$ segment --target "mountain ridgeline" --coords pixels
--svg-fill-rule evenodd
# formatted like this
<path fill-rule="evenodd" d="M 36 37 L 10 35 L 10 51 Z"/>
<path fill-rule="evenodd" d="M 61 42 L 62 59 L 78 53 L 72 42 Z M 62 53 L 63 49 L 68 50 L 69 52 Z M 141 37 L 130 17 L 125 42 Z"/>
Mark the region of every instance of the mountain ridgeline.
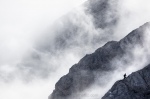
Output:
<path fill-rule="evenodd" d="M 150 65 L 147 66 L 143 69 L 133 73 L 123 80 L 117 81 L 113 86 L 105 95 L 102 99 L 150 99 Z"/>
<path fill-rule="evenodd" d="M 143 44 L 145 36 L 145 30 L 150 24 L 148 23 L 147 23 L 142 26 L 136 29 L 130 33 L 125 37 L 119 41 L 111 41 L 107 43 L 103 46 L 97 49 L 94 53 L 90 54 L 89 54 L 84 57 L 76 64 L 71 67 L 68 74 L 61 77 L 59 81 L 56 83 L 55 88 L 53 92 L 49 97 L 49 99 L 71 99 L 70 97 L 78 92 L 81 92 L 89 87 L 96 81 L 97 75 L 98 74 L 108 73 L 108 75 L 110 71 L 114 71 L 118 68 L 127 69 L 125 68 L 129 67 L 128 65 L 126 66 L 112 65 L 115 63 L 112 63 L 116 60 L 122 59 L 122 63 L 123 61 L 125 65 L 131 62 L 132 60 L 132 56 L 129 60 L 129 58 L 124 58 L 125 55 L 129 55 L 131 54 L 131 50 L 137 46 L 143 46 Z M 124 89 L 121 88 L 125 86 L 125 90 L 128 91 L 129 91 L 128 86 L 133 86 L 129 83 L 126 84 L 128 84 L 130 85 L 125 85 L 128 81 L 131 78 L 127 78 L 126 80 L 120 81 L 116 83 L 112 89 L 112 90 L 108 91 L 113 93 L 113 95 L 117 95 L 122 94 L 122 93 L 119 93 L 118 90 L 123 92 Z M 122 97 L 116 98 L 107 98 L 110 96 L 108 92 L 103 98 L 104 99 L 135 99 L 133 98 L 120 98 Z M 100 75 L 99 78 L 99 79 L 103 78 L 104 75 Z M 106 84 L 110 81 L 108 80 L 104 83 Z M 140 99 L 146 99 L 144 98 L 137 98 Z M 139 93 L 138 90 L 135 92 Z M 123 93 L 125 95 L 127 93 Z M 119 88 L 121 89 L 116 89 Z"/>

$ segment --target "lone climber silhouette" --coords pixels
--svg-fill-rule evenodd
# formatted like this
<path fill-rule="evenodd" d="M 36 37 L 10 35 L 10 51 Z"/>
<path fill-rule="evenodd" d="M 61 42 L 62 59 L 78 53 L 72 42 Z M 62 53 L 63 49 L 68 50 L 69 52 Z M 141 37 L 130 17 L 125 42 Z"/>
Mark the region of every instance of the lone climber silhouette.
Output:
<path fill-rule="evenodd" d="M 124 75 L 124 79 L 125 79 L 127 75 L 126 76 L 126 72 Z"/>

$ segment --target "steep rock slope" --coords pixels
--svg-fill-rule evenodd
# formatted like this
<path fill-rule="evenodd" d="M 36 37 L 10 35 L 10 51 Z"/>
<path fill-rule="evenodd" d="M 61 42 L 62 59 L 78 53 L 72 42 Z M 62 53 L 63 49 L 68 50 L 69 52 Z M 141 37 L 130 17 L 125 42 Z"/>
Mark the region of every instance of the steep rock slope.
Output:
<path fill-rule="evenodd" d="M 55 90 L 53 92 L 50 96 L 49 99 L 69 99 L 69 96 L 76 93 L 82 91 L 91 85 L 95 80 L 95 72 L 102 73 L 103 73 L 115 70 L 115 68 L 119 67 L 120 68 L 125 68 L 127 67 L 122 67 L 110 65 L 113 60 L 118 58 L 118 59 L 122 58 L 125 54 L 129 53 L 132 48 L 138 45 L 138 46 L 142 46 L 143 41 L 144 37 L 144 31 L 147 26 L 149 26 L 149 23 L 144 24 L 144 25 L 133 31 L 128 35 L 124 38 L 118 42 L 116 41 L 112 41 L 107 43 L 102 47 L 96 50 L 94 53 L 87 55 L 84 57 L 76 64 L 71 67 L 68 74 L 64 76 L 57 82 L 55 86 Z M 126 62 L 129 61 L 133 60 L 131 59 L 127 59 Z M 100 76 L 99 78 L 101 78 Z"/>
<path fill-rule="evenodd" d="M 113 86 L 105 95 L 102 99 L 150 99 L 150 65 L 149 65 L 143 69 L 133 73 L 123 80 L 117 81 Z"/>

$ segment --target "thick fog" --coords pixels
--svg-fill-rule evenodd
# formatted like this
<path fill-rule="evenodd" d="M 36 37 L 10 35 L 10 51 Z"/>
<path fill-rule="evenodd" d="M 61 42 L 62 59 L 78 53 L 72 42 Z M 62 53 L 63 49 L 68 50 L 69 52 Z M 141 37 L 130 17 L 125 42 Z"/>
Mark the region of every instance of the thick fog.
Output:
<path fill-rule="evenodd" d="M 149 0 L 121 0 L 123 1 L 110 0 L 108 1 L 110 6 L 109 9 L 103 10 L 107 13 L 100 13 L 100 15 L 103 14 L 103 18 L 96 17 L 97 14 L 90 12 L 87 8 L 87 3 L 81 6 L 86 0 L 42 0 L 13 0 L 15 1 L 7 0 L 0 0 L 0 14 L 1 12 L 0 21 L 0 85 L 0 98 L 3 99 L 47 99 L 50 94 L 54 90 L 55 84 L 59 79 L 59 78 L 68 73 L 69 69 L 72 65 L 76 63 L 85 55 L 93 52 L 104 44 L 108 41 L 115 40 L 120 40 L 130 32 L 135 29 L 142 25 L 146 22 L 150 21 L 150 13 Z M 146 36 L 144 48 L 136 47 L 131 50 L 133 58 L 132 57 L 133 61 L 129 64 L 130 68 L 123 70 L 119 68 L 115 71 L 111 73 L 115 79 L 112 79 L 108 85 L 104 85 L 103 87 L 99 86 L 98 81 L 84 92 L 79 94 L 79 97 L 92 99 L 96 99 L 103 96 L 108 90 L 116 80 L 121 79 L 123 74 L 125 73 L 129 74 L 141 68 L 146 65 L 149 53 L 147 50 L 149 48 L 148 44 L 149 40 L 147 33 Z M 118 65 L 123 66 L 122 62 L 115 58 L 114 65 Z M 93 3 L 91 7 L 94 7 L 95 3 Z M 127 54 L 125 57 L 126 58 L 130 57 Z M 96 0 L 94 2 L 99 2 L 100 0 Z M 149 30 L 145 29 L 148 34 Z M 96 22 L 100 19 L 100 23 Z M 103 28 L 98 28 L 99 25 Z"/>
<path fill-rule="evenodd" d="M 1 0 L 0 3 L 0 88 L 1 86 L 0 93 L 1 91 L 0 98 L 3 99 L 11 99 L 9 98 L 16 99 L 47 99 L 49 95 L 54 88 L 54 84 L 56 80 L 58 80 L 56 73 L 55 75 L 46 79 L 42 79 L 35 75 L 34 77 L 34 72 L 30 71 L 30 66 L 26 64 L 27 67 L 24 66 L 23 71 L 20 65 L 21 64 L 26 62 L 24 58 L 29 58 L 28 63 L 38 64 L 37 66 L 40 66 L 40 62 L 36 61 L 37 57 L 33 55 L 33 59 L 31 60 L 30 54 L 31 54 L 35 51 L 34 46 L 36 41 L 40 36 L 44 34 L 45 30 L 50 27 L 50 26 L 55 20 L 69 12 L 73 8 L 81 4 L 86 0 L 31 0 Z M 62 59 L 69 60 L 71 64 L 72 62 L 73 64 L 76 60 L 72 54 L 68 55 L 68 57 Z M 44 61 L 49 61 L 49 67 L 51 67 L 50 62 L 54 65 L 57 63 L 57 59 L 52 61 L 48 59 L 41 59 Z M 35 67 L 37 73 L 39 68 L 36 69 L 36 66 Z M 32 74 L 30 76 L 29 70 Z M 47 70 L 47 67 L 43 69 Z M 61 75 L 63 73 L 61 73 L 57 75 Z M 67 63 L 69 65 L 73 65 L 68 63 Z M 42 64 L 41 66 L 40 70 L 41 68 L 42 70 Z M 62 70 L 62 72 L 66 72 L 64 71 Z M 48 72 L 51 73 L 51 71 Z M 65 65 L 65 60 L 64 63 Z"/>

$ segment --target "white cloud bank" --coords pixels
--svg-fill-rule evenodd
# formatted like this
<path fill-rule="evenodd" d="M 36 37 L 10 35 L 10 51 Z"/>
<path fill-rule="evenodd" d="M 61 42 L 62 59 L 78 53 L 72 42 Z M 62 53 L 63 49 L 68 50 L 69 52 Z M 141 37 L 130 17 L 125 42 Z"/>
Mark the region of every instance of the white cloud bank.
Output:
<path fill-rule="evenodd" d="M 16 64 L 20 62 L 24 56 L 32 50 L 35 42 L 37 38 L 41 35 L 42 35 L 42 31 L 43 31 L 48 27 L 57 19 L 75 7 L 83 3 L 86 0 L 1 0 L 0 3 L 0 74 L 1 72 L 0 81 L 0 88 L 1 86 L 0 93 L 0 98 L 3 99 L 47 99 L 49 94 L 51 93 L 52 89 L 54 89 L 54 83 L 51 83 L 53 80 L 56 81 L 59 79 L 54 80 L 55 76 L 53 79 L 49 78 L 48 80 L 34 79 L 35 80 L 28 83 L 24 83 L 22 80 L 22 76 L 18 73 Z M 68 60 L 72 58 L 67 59 Z"/>

